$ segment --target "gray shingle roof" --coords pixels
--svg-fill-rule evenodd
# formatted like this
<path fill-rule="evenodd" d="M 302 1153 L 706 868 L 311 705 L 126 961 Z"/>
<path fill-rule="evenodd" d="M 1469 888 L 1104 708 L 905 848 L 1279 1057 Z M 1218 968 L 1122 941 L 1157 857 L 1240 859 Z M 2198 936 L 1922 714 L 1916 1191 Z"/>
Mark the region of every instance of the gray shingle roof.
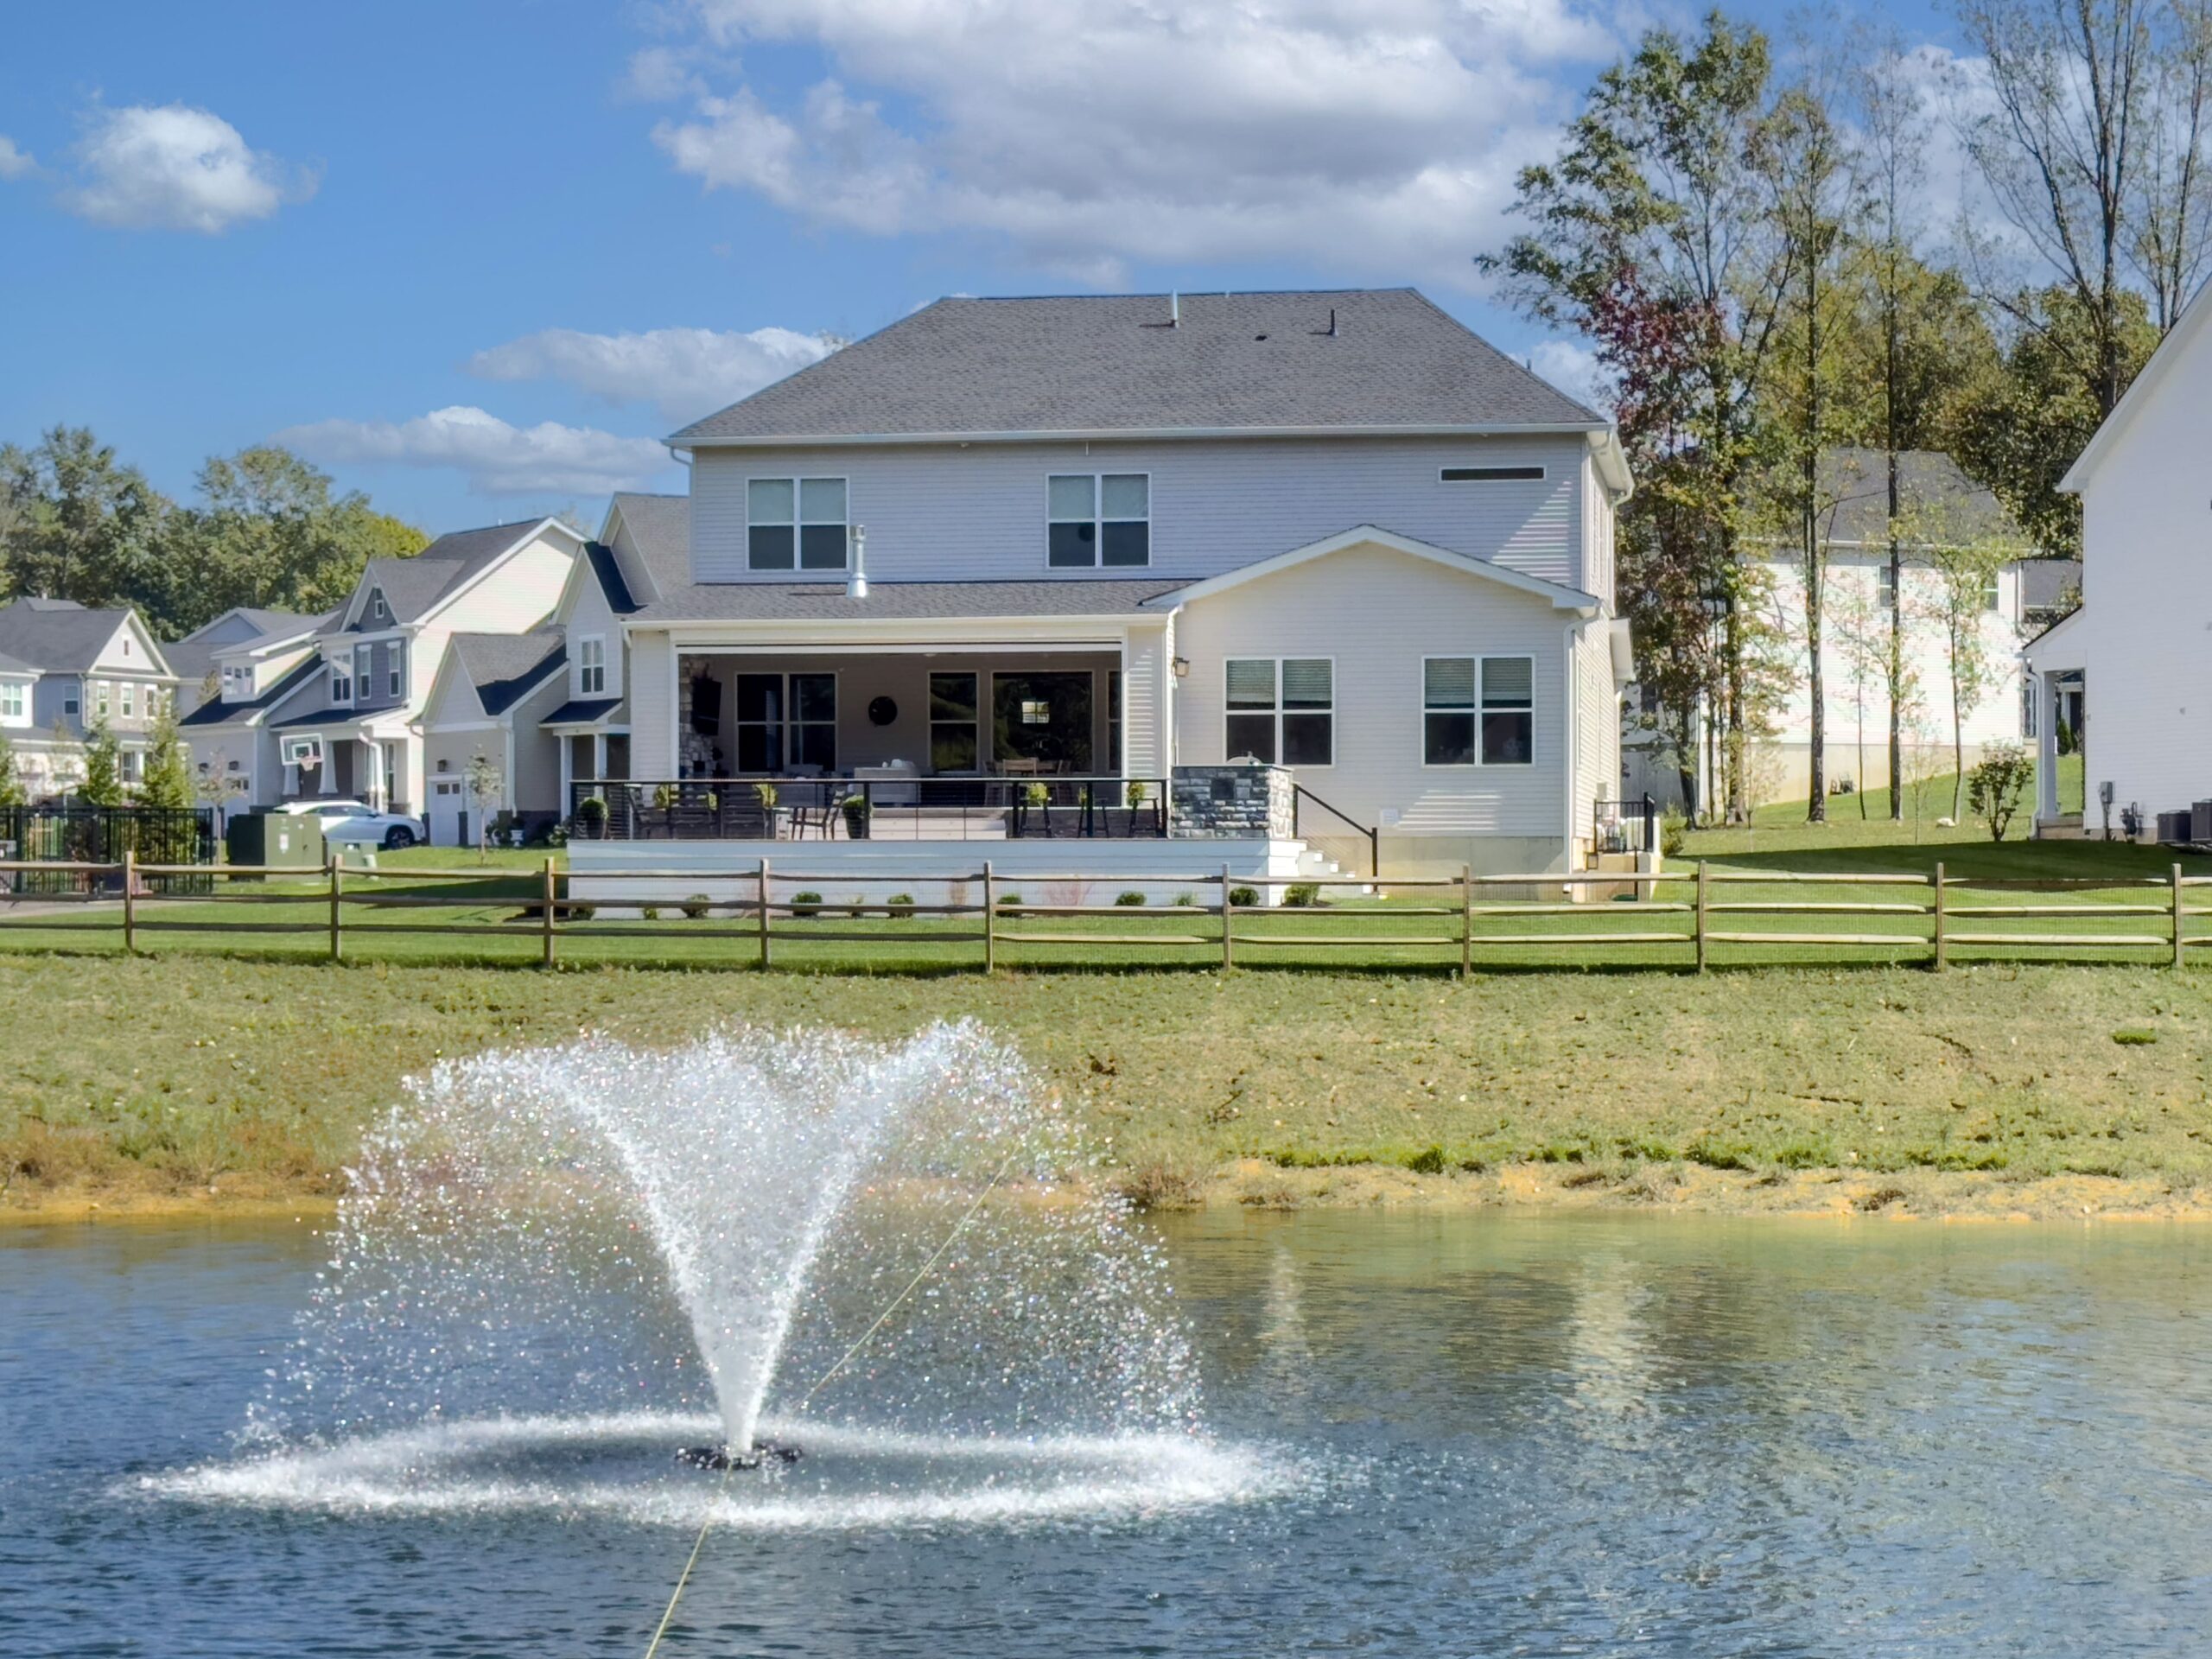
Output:
<path fill-rule="evenodd" d="M 639 603 L 632 594 L 613 549 L 594 541 L 587 544 L 585 551 L 590 569 L 598 582 L 610 609 L 618 616 L 628 615 L 639 608 Z"/>
<path fill-rule="evenodd" d="M 1906 451 L 1899 455 L 1901 506 L 1921 543 L 1986 540 L 2028 545 L 2028 539 L 1991 492 L 1969 479 L 1948 454 L 1933 451 Z M 1829 535 L 1832 543 L 1872 547 L 1886 545 L 1889 531 L 1886 455 L 1879 449 L 1843 447 L 1822 452 L 1819 476 L 1823 497 L 1835 501 Z"/>
<path fill-rule="evenodd" d="M 486 715 L 497 716 L 534 689 L 565 664 L 565 644 L 560 629 L 543 629 L 524 634 L 457 633 L 451 638 L 450 648 L 461 666 L 469 676 Z"/>
<path fill-rule="evenodd" d="M 2022 584 L 2021 603 L 2024 612 L 2053 612 L 2064 604 L 2069 594 L 2078 601 L 2082 581 L 2082 563 L 2076 558 L 2035 558 L 2021 561 L 2019 568 Z"/>
<path fill-rule="evenodd" d="M 81 671 L 92 668 L 100 652 L 130 613 L 127 608 L 89 609 L 70 602 L 25 597 L 0 608 L 0 652 L 41 672 Z M 158 673 L 162 664 L 149 662 L 147 668 Z"/>
<path fill-rule="evenodd" d="M 225 702 L 219 698 L 205 702 L 179 721 L 180 728 L 207 728 L 228 724 L 265 710 L 286 697 L 320 673 L 324 664 L 319 656 L 308 656 L 257 697 L 248 700 Z"/>
<path fill-rule="evenodd" d="M 620 492 L 613 497 L 648 577 L 661 594 L 686 585 L 690 582 L 689 500 L 688 496 Z M 639 591 L 632 595 L 641 603 L 651 604 L 655 595 Z"/>
<path fill-rule="evenodd" d="M 271 638 L 283 639 L 312 632 L 319 632 L 334 623 L 335 614 L 313 615 L 254 607 L 241 607 L 221 616 L 177 640 L 162 645 L 163 654 L 173 671 L 189 685 L 203 680 L 214 669 L 216 654 Z"/>
<path fill-rule="evenodd" d="M 465 585 L 520 540 L 539 520 L 525 520 L 449 533 L 435 540 L 418 555 L 406 558 L 383 558 L 369 561 L 363 580 L 382 590 L 397 621 L 406 624 L 420 618 L 445 596 Z"/>
<path fill-rule="evenodd" d="M 573 699 L 563 703 L 539 721 L 542 727 L 596 723 L 624 709 L 623 700 L 617 698 Z"/>
<path fill-rule="evenodd" d="M 32 665 L 5 652 L 0 652 L 0 672 L 22 673 L 37 672 Z"/>
<path fill-rule="evenodd" d="M 871 582 L 868 598 L 851 600 L 842 582 L 686 584 L 632 619 L 646 624 L 696 620 L 849 620 L 1030 616 L 1120 616 L 1136 613 L 1147 601 L 1189 586 L 1192 579 L 1150 577 L 957 582 Z"/>
<path fill-rule="evenodd" d="M 1363 426 L 1605 425 L 1602 418 L 1489 345 L 1414 289 L 1185 294 L 1174 327 L 1167 295 L 942 300 L 673 435 L 674 444 L 793 437 Z"/>

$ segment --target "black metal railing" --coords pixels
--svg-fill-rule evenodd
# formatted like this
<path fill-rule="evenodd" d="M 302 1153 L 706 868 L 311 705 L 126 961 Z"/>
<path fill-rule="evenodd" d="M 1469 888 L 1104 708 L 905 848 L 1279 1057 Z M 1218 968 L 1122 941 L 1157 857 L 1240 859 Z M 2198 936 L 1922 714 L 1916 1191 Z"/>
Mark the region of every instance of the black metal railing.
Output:
<path fill-rule="evenodd" d="M 1349 827 L 1364 839 L 1367 851 L 1367 874 L 1371 880 L 1379 874 L 1379 830 L 1372 826 L 1363 825 L 1302 785 L 1293 782 L 1293 836 L 1303 837 L 1301 804 L 1309 801 Z"/>
<path fill-rule="evenodd" d="M 1657 806 L 1648 792 L 1636 801 L 1598 800 L 1593 803 L 1591 849 L 1593 853 L 1646 853 L 1658 849 Z"/>
<path fill-rule="evenodd" d="M 130 853 L 138 863 L 169 866 L 214 864 L 215 857 L 214 812 L 207 808 L 177 809 L 73 805 L 0 808 L 0 859 L 58 863 L 115 864 Z M 54 872 L 19 871 L 0 883 L 0 889 L 17 896 L 86 891 L 88 878 L 82 871 L 58 870 Z M 211 891 L 207 877 L 165 875 L 148 879 L 152 890 L 175 893 Z"/>
<path fill-rule="evenodd" d="M 1166 783 L 1159 779 L 995 775 L 902 779 L 769 778 L 662 780 L 581 779 L 571 784 L 565 817 L 570 837 L 580 840 L 857 840 L 943 841 L 1063 838 L 1158 839 L 1167 834 Z"/>

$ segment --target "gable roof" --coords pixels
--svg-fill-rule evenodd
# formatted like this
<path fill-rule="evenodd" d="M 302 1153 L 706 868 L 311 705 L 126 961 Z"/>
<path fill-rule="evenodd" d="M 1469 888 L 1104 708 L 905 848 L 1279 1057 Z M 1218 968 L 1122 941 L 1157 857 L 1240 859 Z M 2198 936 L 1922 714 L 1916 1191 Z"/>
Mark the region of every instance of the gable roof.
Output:
<path fill-rule="evenodd" d="M 414 623 L 468 584 L 511 551 L 550 527 L 580 542 L 584 539 L 556 518 L 543 518 L 448 533 L 435 540 L 419 554 L 407 558 L 378 558 L 369 561 L 343 618 L 351 620 L 356 603 L 370 591 L 380 589 L 397 624 Z"/>
<path fill-rule="evenodd" d="M 842 582 L 687 584 L 631 619 L 649 625 L 698 621 L 852 621 L 1031 617 L 1121 617 L 1138 614 L 1149 601 L 1188 585 L 1187 578 L 1061 578 L 1028 581 L 871 582 L 866 599 L 853 599 Z"/>
<path fill-rule="evenodd" d="M 2030 538 L 1990 490 L 1969 478 L 1948 453 L 1916 449 L 1898 453 L 1900 508 L 1905 515 L 1918 515 L 1941 536 L 1940 543 L 1924 537 L 1904 543 L 1907 547 L 1955 544 L 1972 540 L 2031 546 Z M 1887 454 L 1882 449 L 1842 445 L 1821 451 L 1816 480 L 1822 499 L 1830 504 L 1824 514 L 1832 546 L 1886 548 L 1889 536 Z"/>
<path fill-rule="evenodd" d="M 41 672 L 30 664 L 4 652 L 0 652 L 0 673 L 35 675 Z"/>
<path fill-rule="evenodd" d="M 2206 298 L 2212 283 L 2209 279 L 2189 302 L 2178 319 L 2057 485 L 2061 493 L 2079 494 L 2099 464 L 2107 456 L 2124 430 L 2152 398 L 2158 385 L 2191 351 L 2212 315 L 2212 302 Z"/>
<path fill-rule="evenodd" d="M 233 723 L 254 723 L 260 715 L 316 677 L 323 666 L 321 658 L 311 655 L 283 676 L 256 698 L 224 702 L 220 697 L 210 699 L 178 721 L 179 728 L 184 729 L 224 726 Z"/>
<path fill-rule="evenodd" d="M 632 596 L 613 549 L 600 542 L 593 541 L 585 545 L 586 565 L 592 576 L 597 581 L 609 609 L 618 617 L 631 614 L 639 608 L 639 601 Z"/>
<path fill-rule="evenodd" d="M 653 591 L 632 590 L 632 596 L 643 605 L 689 583 L 690 579 L 689 534 L 689 496 L 626 492 L 614 493 L 611 500 L 607 531 L 611 531 L 611 519 L 618 514 L 628 533 L 628 540 Z"/>
<path fill-rule="evenodd" d="M 136 620 L 131 608 L 88 609 L 73 601 L 26 597 L 0 607 L 0 652 L 42 673 L 89 671 L 118 630 Z M 156 674 L 168 673 L 166 660 L 141 624 L 138 629 L 149 649 L 148 668 Z"/>
<path fill-rule="evenodd" d="M 486 715 L 498 716 L 565 665 L 565 643 L 560 629 L 541 629 L 526 634 L 455 633 L 449 641 L 449 658 L 468 675 Z"/>
<path fill-rule="evenodd" d="M 1198 582 L 1176 584 L 1151 602 L 1153 609 L 1179 607 L 1313 561 L 1363 545 L 1377 546 L 1549 601 L 1554 608 L 1595 614 L 1602 607 L 1597 596 L 1477 556 L 1463 554 L 1370 524 L 1362 524 L 1340 533 Z"/>
<path fill-rule="evenodd" d="M 1609 423 L 1490 345 L 1412 289 L 1203 294 L 943 299 L 674 434 L 671 446 L 873 437 L 888 439 L 1414 429 L 1540 429 L 1609 431 Z"/>
<path fill-rule="evenodd" d="M 334 613 L 311 615 L 270 609 L 239 607 L 225 613 L 162 648 L 172 671 L 188 682 L 202 681 L 213 669 L 218 656 L 271 641 L 292 639 L 323 630 L 334 621 Z"/>

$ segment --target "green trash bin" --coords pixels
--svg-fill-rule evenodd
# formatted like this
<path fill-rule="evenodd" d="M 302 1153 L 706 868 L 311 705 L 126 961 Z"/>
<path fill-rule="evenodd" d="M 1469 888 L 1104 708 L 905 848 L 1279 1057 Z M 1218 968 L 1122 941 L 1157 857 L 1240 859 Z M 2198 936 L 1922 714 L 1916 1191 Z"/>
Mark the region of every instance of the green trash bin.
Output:
<path fill-rule="evenodd" d="M 311 871 L 324 868 L 327 856 L 321 821 L 313 815 L 257 811 L 232 817 L 226 830 L 226 858 L 230 865 Z"/>

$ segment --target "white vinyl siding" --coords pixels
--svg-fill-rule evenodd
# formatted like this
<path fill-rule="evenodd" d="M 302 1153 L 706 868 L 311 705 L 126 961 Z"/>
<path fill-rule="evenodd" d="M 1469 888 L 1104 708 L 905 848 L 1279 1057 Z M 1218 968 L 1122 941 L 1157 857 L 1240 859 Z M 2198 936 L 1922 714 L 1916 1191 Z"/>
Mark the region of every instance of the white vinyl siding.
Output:
<path fill-rule="evenodd" d="M 763 476 L 848 475 L 849 518 L 869 525 L 871 575 L 879 580 L 1029 580 L 1053 573 L 1040 546 L 1043 480 L 1054 475 L 1147 475 L 1150 569 L 1197 579 L 1227 572 L 1367 523 L 1569 586 L 1585 587 L 1579 555 L 1584 447 L 1579 436 L 1481 439 L 1366 439 L 823 447 L 764 452 L 699 450 L 691 472 L 692 564 L 701 582 L 788 579 L 825 573 L 749 569 L 747 480 Z M 1491 463 L 1542 465 L 1544 481 L 1473 486 L 1442 482 L 1442 467 Z M 1096 567 L 1056 573 L 1096 577 Z"/>

